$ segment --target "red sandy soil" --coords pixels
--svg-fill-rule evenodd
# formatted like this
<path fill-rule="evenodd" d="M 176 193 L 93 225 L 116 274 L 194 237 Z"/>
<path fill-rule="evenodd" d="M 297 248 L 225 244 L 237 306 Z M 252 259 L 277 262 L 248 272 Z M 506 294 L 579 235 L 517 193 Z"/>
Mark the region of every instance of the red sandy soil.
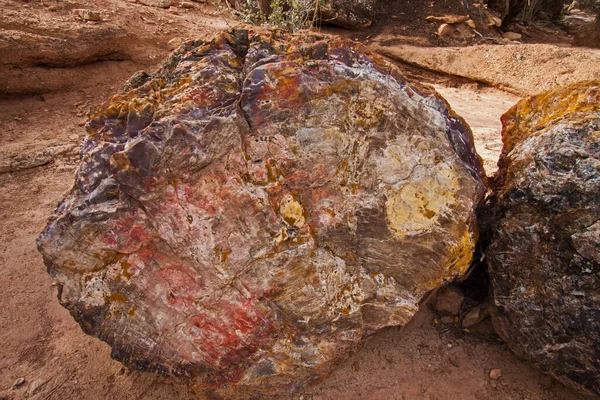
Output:
<path fill-rule="evenodd" d="M 77 162 L 77 147 L 85 132 L 81 126 L 88 107 L 102 102 L 118 90 L 133 73 L 141 69 L 152 70 L 168 53 L 167 40 L 189 36 L 208 38 L 216 30 L 235 24 L 213 5 L 196 3 L 195 10 L 178 9 L 180 15 L 118 0 L 90 1 L 0 1 L 0 37 L 10 29 L 16 30 L 15 21 L 38 21 L 26 28 L 33 32 L 41 26 L 52 26 L 53 18 L 62 18 L 66 26 L 83 23 L 72 18 L 71 8 L 100 9 L 110 25 L 126 27 L 126 47 L 120 61 L 108 59 L 57 69 L 26 62 L 28 54 L 21 54 L 25 64 L 20 71 L 23 82 L 14 83 L 38 92 L 46 87 L 51 93 L 0 96 L 0 168 L 18 157 L 47 155 L 39 166 L 15 172 L 0 173 L 0 328 L 0 399 L 173 399 L 204 398 L 204 394 L 191 392 L 184 382 L 170 380 L 153 374 L 130 371 L 110 358 L 110 349 L 106 344 L 84 334 L 65 309 L 58 304 L 55 289 L 35 245 L 35 240 L 58 201 L 71 185 Z M 293 399 L 512 399 L 517 400 L 584 399 L 514 356 L 495 334 L 488 318 L 467 332 L 456 323 L 440 324 L 427 304 L 406 327 L 385 329 L 374 335 L 361 351 L 354 354 L 328 377 L 302 390 Z M 501 149 L 499 116 L 518 100 L 517 96 L 492 88 L 494 82 L 469 83 L 447 71 L 426 72 L 412 66 L 406 73 L 434 83 L 455 109 L 471 124 L 489 174 Z M 391 18 L 388 25 L 373 28 L 373 38 L 394 36 L 396 29 Z M 44 67 L 53 80 L 46 85 L 27 81 L 43 75 Z M 490 369 L 502 369 L 502 376 L 496 380 L 489 379 Z M 557 49 L 537 52 L 541 60 Z M 48 12 L 49 6 L 57 4 L 66 8 Z M 17 388 L 11 388 L 19 377 L 26 381 Z M 566 48 L 580 58 L 582 50 Z M 533 85 L 523 90 L 533 93 L 539 89 Z M 577 81 L 577 72 L 568 78 Z"/>

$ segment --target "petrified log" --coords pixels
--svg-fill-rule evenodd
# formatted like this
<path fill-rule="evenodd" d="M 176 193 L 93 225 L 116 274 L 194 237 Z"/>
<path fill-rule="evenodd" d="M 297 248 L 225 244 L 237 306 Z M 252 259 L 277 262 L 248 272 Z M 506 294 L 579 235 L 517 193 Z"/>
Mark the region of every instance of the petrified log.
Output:
<path fill-rule="evenodd" d="M 574 387 L 600 394 L 600 97 L 600 81 L 588 81 L 561 88 L 521 101 L 502 117 L 504 146 L 499 165 L 496 193 L 496 226 L 492 228 L 491 243 L 487 251 L 494 309 L 493 320 L 499 334 L 516 353 L 534 362 L 544 371 Z"/>
<path fill-rule="evenodd" d="M 38 243 L 49 272 L 60 286 L 59 299 L 86 331 L 111 344 L 113 357 L 135 368 L 195 377 L 198 383 L 227 390 L 241 387 L 289 391 L 325 373 L 381 327 L 406 324 L 417 310 L 419 301 L 426 292 L 466 272 L 478 234 L 474 211 L 483 196 L 482 169 L 469 128 L 432 89 L 407 82 L 395 68 L 363 51 L 357 43 L 307 32 L 299 36 L 255 35 L 248 39 L 248 31 L 231 31 L 209 43 L 188 41 L 172 54 L 161 69 L 151 76 L 138 76 L 129 84 L 130 92 L 115 96 L 91 117 L 74 188 L 59 205 Z"/>

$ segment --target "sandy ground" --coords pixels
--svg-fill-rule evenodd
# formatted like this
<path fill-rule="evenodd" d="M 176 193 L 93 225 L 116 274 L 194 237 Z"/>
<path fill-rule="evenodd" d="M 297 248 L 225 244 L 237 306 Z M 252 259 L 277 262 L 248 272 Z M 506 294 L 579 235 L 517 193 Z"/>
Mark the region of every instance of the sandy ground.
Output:
<path fill-rule="evenodd" d="M 220 17 L 211 15 L 215 10 L 209 6 L 175 17 L 163 10 L 150 9 L 122 3 L 118 17 L 110 17 L 120 23 L 146 13 L 157 18 L 178 19 L 173 32 L 164 27 L 152 45 L 144 42 L 123 60 L 105 60 L 52 72 L 61 79 L 71 75 L 71 80 L 59 90 L 54 85 L 51 93 L 0 97 L 0 168 L 18 160 L 29 162 L 34 168 L 0 174 L 0 328 L 0 399 L 181 399 L 206 397 L 201 393 L 193 392 L 181 381 L 174 381 L 151 374 L 130 371 L 111 359 L 109 346 L 85 334 L 56 300 L 56 292 L 35 247 L 35 240 L 60 198 L 70 188 L 77 163 L 77 146 L 85 133 L 82 125 L 87 108 L 105 100 L 119 89 L 128 77 L 139 69 L 150 69 L 168 53 L 167 42 L 174 37 L 209 34 L 227 23 Z M 294 399 L 513 399 L 517 400 L 584 399 L 516 358 L 496 336 L 488 319 L 466 332 L 456 324 L 440 324 L 430 306 L 424 305 L 416 316 L 406 327 L 385 329 L 374 335 L 363 349 L 354 354 L 328 377 L 303 389 Z M 484 159 L 487 174 L 493 173 L 500 148 L 500 115 L 519 99 L 515 95 L 474 83 L 465 85 L 424 74 L 446 98 L 454 109 L 467 120 L 475 133 L 477 149 Z M 71 7 L 117 4 L 115 1 L 65 1 Z M 136 24 L 129 24 L 129 45 L 135 45 L 135 35 L 142 36 Z M 16 8 L 16 2 L 0 1 L 0 7 L 11 6 L 16 18 L 27 10 Z M 503 370 L 499 380 L 489 379 L 489 371 L 495 368 Z M 17 388 L 11 387 L 19 377 L 26 381 Z M 2 32 L 2 18 L 0 14 L 0 37 Z"/>

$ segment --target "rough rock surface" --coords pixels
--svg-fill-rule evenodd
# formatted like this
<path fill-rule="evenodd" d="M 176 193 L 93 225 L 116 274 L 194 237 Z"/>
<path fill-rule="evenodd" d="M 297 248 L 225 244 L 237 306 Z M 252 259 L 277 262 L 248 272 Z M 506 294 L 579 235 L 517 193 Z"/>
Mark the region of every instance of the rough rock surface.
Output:
<path fill-rule="evenodd" d="M 199 384 L 227 390 L 250 388 L 289 391 L 329 371 L 367 336 L 385 326 L 404 325 L 417 311 L 419 300 L 430 290 L 466 272 L 478 235 L 474 211 L 483 194 L 481 161 L 474 150 L 471 130 L 432 89 L 407 83 L 395 68 L 364 52 L 358 43 L 307 33 L 297 36 L 255 35 L 239 30 L 220 35 L 212 42 L 188 41 L 178 48 L 156 74 L 136 77 L 127 93 L 115 96 L 91 117 L 74 188 L 61 202 L 38 242 L 48 270 L 60 286 L 59 299 L 86 331 L 112 345 L 112 356 L 135 368 L 194 377 Z"/>
<path fill-rule="evenodd" d="M 499 162 L 499 174 L 496 180 L 496 225 L 492 229 L 491 243 L 487 251 L 494 309 L 493 320 L 499 333 L 517 353 L 537 364 L 540 368 L 573 387 L 600 394 L 600 81 L 588 81 L 561 88 L 521 101 L 502 117 L 504 149 Z"/>

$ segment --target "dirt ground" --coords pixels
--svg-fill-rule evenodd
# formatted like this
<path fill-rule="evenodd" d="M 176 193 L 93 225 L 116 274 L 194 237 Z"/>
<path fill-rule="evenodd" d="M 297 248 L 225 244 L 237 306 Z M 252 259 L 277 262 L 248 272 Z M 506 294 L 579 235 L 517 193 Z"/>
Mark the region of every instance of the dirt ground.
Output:
<path fill-rule="evenodd" d="M 84 334 L 65 309 L 58 304 L 51 278 L 46 273 L 34 241 L 59 200 L 72 184 L 87 108 L 110 98 L 136 70 L 151 70 L 169 53 L 169 41 L 189 36 L 208 38 L 217 30 L 236 24 L 227 14 L 211 3 L 194 3 L 194 10 L 172 7 L 169 11 L 118 0 L 0 1 L 0 251 L 0 399 L 174 399 L 203 398 L 204 394 L 190 391 L 185 383 L 146 373 L 132 372 L 110 358 L 109 346 Z M 424 305 L 407 327 L 385 329 L 375 334 L 365 346 L 324 379 L 302 390 L 294 399 L 513 399 L 518 400 L 585 399 L 515 357 L 495 335 L 488 318 L 467 332 L 456 323 L 440 324 L 428 305 Z M 399 13 L 398 2 L 394 2 L 394 13 L 370 31 L 358 34 L 333 30 L 396 51 L 408 43 L 418 56 L 406 56 L 400 63 L 409 76 L 429 81 L 471 125 L 488 174 L 492 174 L 501 148 L 499 116 L 520 98 L 493 86 L 506 87 L 495 81 L 463 76 L 448 69 L 442 47 L 436 68 L 418 66 L 423 58 L 435 64 L 435 47 L 424 48 L 420 54 L 414 43 L 432 44 L 431 27 L 410 30 L 410 18 L 391 18 Z M 560 84 L 600 75 L 600 63 L 583 65 L 592 50 L 565 47 L 566 36 L 553 44 L 532 44 L 530 65 L 543 62 L 550 69 L 562 70 L 561 59 L 553 59 L 559 50 L 577 66 L 562 74 Z M 540 89 L 535 68 L 523 69 L 516 75 L 511 60 L 493 70 L 497 81 L 519 80 L 519 95 L 533 94 Z M 453 47 L 454 62 L 477 69 L 476 58 L 483 54 L 474 47 Z M 91 24 L 73 18 L 73 9 L 88 8 L 101 11 L 103 21 Z M 485 46 L 485 52 L 500 63 L 509 46 Z M 490 369 L 500 368 L 503 374 L 497 381 L 489 378 Z M 87 27 L 103 29 L 98 35 L 86 33 Z M 399 32 L 417 32 L 404 42 Z M 12 387 L 18 378 L 24 378 L 23 385 Z M 475 75 L 485 75 L 486 71 L 470 71 Z M 36 59 L 40 46 L 45 52 Z M 388 42 L 396 34 L 398 41 Z"/>

